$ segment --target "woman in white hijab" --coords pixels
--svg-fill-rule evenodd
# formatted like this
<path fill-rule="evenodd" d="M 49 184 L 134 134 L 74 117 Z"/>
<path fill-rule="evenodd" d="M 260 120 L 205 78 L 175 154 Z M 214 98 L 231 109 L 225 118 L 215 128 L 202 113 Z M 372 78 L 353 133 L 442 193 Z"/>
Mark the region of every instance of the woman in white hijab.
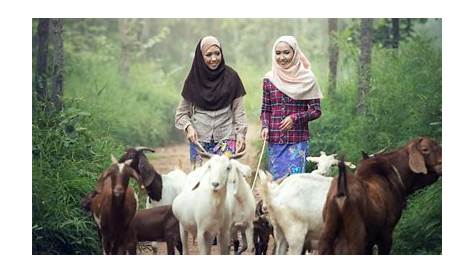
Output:
<path fill-rule="evenodd" d="M 310 68 L 310 63 L 298 46 L 297 41 L 294 36 L 282 36 L 274 42 L 272 54 L 272 68 L 263 78 L 263 99 L 260 119 L 262 124 L 261 138 L 269 142 L 269 169 L 275 180 L 289 174 L 305 172 L 305 161 L 309 148 L 308 141 L 310 137 L 308 127 L 308 122 L 321 116 L 320 100 L 322 95 L 315 76 Z"/>

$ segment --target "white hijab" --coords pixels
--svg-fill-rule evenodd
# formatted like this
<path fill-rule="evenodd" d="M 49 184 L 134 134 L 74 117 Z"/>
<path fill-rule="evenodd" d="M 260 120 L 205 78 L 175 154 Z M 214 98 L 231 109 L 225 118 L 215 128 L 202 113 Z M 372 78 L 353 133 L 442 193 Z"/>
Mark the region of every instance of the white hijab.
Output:
<path fill-rule="evenodd" d="M 267 78 L 282 92 L 294 100 L 305 100 L 323 98 L 323 96 L 314 74 L 310 69 L 310 63 L 298 46 L 296 38 L 292 36 L 280 36 L 275 42 L 273 46 L 272 57 L 272 70 L 265 74 L 265 78 Z M 293 49 L 294 53 L 293 59 L 292 59 L 288 68 L 283 68 L 276 62 L 275 55 L 276 45 L 281 42 L 285 42 Z"/>

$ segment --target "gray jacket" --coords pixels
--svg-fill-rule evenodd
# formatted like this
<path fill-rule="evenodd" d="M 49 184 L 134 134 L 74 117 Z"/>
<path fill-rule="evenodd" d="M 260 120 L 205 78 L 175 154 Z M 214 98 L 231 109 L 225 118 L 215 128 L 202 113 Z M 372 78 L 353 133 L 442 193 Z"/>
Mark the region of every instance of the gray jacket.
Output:
<path fill-rule="evenodd" d="M 244 107 L 243 96 L 242 96 L 233 100 L 232 104 L 220 110 L 212 111 L 201 109 L 185 99 L 182 98 L 176 110 L 175 121 L 175 127 L 184 131 L 191 124 L 196 131 L 198 136 L 198 140 L 202 142 L 210 142 L 212 138 L 216 142 L 226 139 L 245 140 L 247 129 L 247 124 L 245 111 Z"/>

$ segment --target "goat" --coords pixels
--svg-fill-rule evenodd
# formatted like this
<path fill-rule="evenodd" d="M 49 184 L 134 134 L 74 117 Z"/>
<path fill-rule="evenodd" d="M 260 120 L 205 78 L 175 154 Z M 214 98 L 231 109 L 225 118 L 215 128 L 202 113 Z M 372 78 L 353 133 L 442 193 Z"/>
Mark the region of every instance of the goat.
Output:
<path fill-rule="evenodd" d="M 256 206 L 255 199 L 249 185 L 243 176 L 247 177 L 251 175 L 251 170 L 249 166 L 240 163 L 234 159 L 229 160 L 231 164 L 230 179 L 227 187 L 228 195 L 227 200 L 231 213 L 231 231 L 230 233 L 233 239 L 235 254 L 241 254 L 249 248 L 250 248 L 251 252 L 254 248 L 253 233 L 253 222 Z M 243 242 L 242 249 L 238 251 L 239 242 L 237 236 L 237 231 L 241 232 Z"/>
<path fill-rule="evenodd" d="M 82 202 L 83 207 L 91 211 L 99 230 L 99 236 L 102 244 L 103 254 L 127 254 L 125 253 L 135 254 L 136 250 L 130 247 L 129 243 L 130 235 L 129 225 L 137 210 L 138 206 L 138 200 L 136 195 L 132 188 L 128 186 L 130 177 L 132 177 L 138 182 L 142 181 L 139 176 L 130 166 L 131 160 L 124 163 L 118 163 L 112 155 L 112 160 L 113 164 L 101 174 L 97 181 L 96 190 L 93 194 L 89 194 Z"/>
<path fill-rule="evenodd" d="M 273 227 L 267 217 L 267 211 L 263 204 L 263 200 L 260 200 L 256 205 L 254 225 L 254 237 L 253 235 L 255 250 L 255 255 L 266 255 L 268 246 L 269 238 L 271 234 L 274 239 L 273 232 Z M 276 246 L 274 244 L 274 252 Z"/>
<path fill-rule="evenodd" d="M 391 250 L 393 230 L 400 218 L 406 203 L 407 196 L 416 190 L 434 183 L 442 174 L 442 154 L 441 147 L 435 140 L 420 137 L 410 141 L 403 147 L 395 151 L 377 154 L 370 158 L 361 160 L 355 173 L 346 172 L 343 164 L 339 163 L 339 175 L 333 179 L 328 193 L 323 215 L 324 219 L 324 227 L 318 247 L 319 254 L 373 254 L 373 246 L 377 245 L 379 254 L 389 254 Z"/>
<path fill-rule="evenodd" d="M 126 152 L 120 159 L 119 162 L 123 162 L 131 159 L 132 161 L 130 166 L 142 177 L 143 183 L 148 193 L 147 208 L 158 206 L 171 204 L 174 199 L 181 191 L 186 180 L 186 173 L 179 169 L 176 169 L 164 175 L 159 174 L 150 163 L 144 153 L 144 151 L 155 152 L 153 149 L 144 147 L 128 148 Z"/>
<path fill-rule="evenodd" d="M 120 158 L 119 162 L 123 162 L 127 160 L 132 160 L 131 166 L 141 177 L 148 194 L 146 201 L 146 208 L 150 208 L 165 205 L 171 205 L 175 197 L 181 192 L 186 180 L 187 175 L 181 169 L 176 169 L 164 175 L 159 174 L 150 163 L 144 152 L 146 151 L 155 152 L 153 149 L 145 147 L 136 147 L 127 149 L 126 153 Z M 158 243 L 153 242 L 152 247 L 155 255 L 158 248 Z"/>
<path fill-rule="evenodd" d="M 329 176 L 330 170 L 333 165 L 337 165 L 339 161 L 336 158 L 337 154 L 326 155 L 325 151 L 321 151 L 319 157 L 312 157 L 310 156 L 306 158 L 307 161 L 317 163 L 317 169 L 314 170 L 310 173 L 316 175 Z M 346 165 L 351 168 L 355 168 L 355 164 L 354 166 L 351 162 L 345 162 Z"/>
<path fill-rule="evenodd" d="M 306 174 L 308 173 L 290 175 L 278 185 L 271 182 L 272 180 L 271 174 L 259 170 L 259 175 L 260 179 L 259 190 L 262 195 L 263 203 L 267 206 L 269 214 L 274 230 L 277 254 L 286 254 L 287 250 L 289 254 L 302 254 L 305 242 L 319 239 L 323 223 L 322 216 L 322 212 L 327 192 L 330 186 L 331 178 L 320 175 Z"/>
<path fill-rule="evenodd" d="M 200 167 L 188 174 L 186 185 L 183 190 L 174 200 L 172 204 L 172 211 L 179 221 L 181 240 L 183 244 L 183 255 L 189 254 L 188 241 L 188 233 L 190 232 L 197 240 L 200 254 L 210 254 L 211 245 L 211 241 L 217 233 L 221 254 L 229 254 L 229 247 L 230 213 L 230 209 L 226 201 L 227 193 L 227 184 L 229 179 L 229 175 L 232 167 L 229 158 L 225 156 L 214 155 L 210 160 Z"/>
<path fill-rule="evenodd" d="M 177 248 L 180 254 L 183 254 L 182 245 L 180 240 L 179 223 L 178 221 L 172 212 L 171 205 L 167 205 L 163 206 L 155 207 L 138 211 L 132 221 L 130 225 L 132 232 L 131 241 L 131 245 L 136 247 L 137 242 L 148 241 L 164 241 L 167 245 L 167 252 L 170 256 L 175 254 L 175 247 Z M 155 250 L 154 253 L 158 253 Z"/>

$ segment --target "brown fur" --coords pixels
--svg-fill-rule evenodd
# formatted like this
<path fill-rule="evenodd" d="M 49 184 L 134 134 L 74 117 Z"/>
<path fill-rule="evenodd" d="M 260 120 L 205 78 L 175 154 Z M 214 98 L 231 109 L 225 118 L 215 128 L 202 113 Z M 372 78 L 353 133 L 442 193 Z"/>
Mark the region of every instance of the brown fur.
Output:
<path fill-rule="evenodd" d="M 135 254 L 135 251 L 131 251 L 127 245 L 129 234 L 129 225 L 136 212 L 137 203 L 133 189 L 128 187 L 130 176 L 139 182 L 139 176 L 134 170 L 125 164 L 121 174 L 119 172 L 117 164 L 113 164 L 110 168 L 103 172 L 99 178 L 96 189 L 96 193 L 90 200 L 90 209 L 93 215 L 100 218 L 99 231 L 99 235 L 101 239 L 103 250 L 105 254 L 124 254 L 128 251 Z"/>
<path fill-rule="evenodd" d="M 137 242 L 148 241 L 161 241 L 167 243 L 167 252 L 170 256 L 175 254 L 175 247 L 177 248 L 180 254 L 182 254 L 182 245 L 180 239 L 179 223 L 177 219 L 173 214 L 171 204 L 142 210 L 138 211 L 132 221 L 131 226 L 132 232 L 131 245 L 136 246 Z"/>
<path fill-rule="evenodd" d="M 392 231 L 399 220 L 406 203 L 407 196 L 416 190 L 434 183 L 441 176 L 442 160 L 441 146 L 431 139 L 427 138 L 418 138 L 411 141 L 401 149 L 387 153 L 379 154 L 367 159 L 363 159 L 359 164 L 355 174 L 350 173 L 340 168 L 340 175 L 334 178 L 328 193 L 323 215 L 325 222 L 318 248 L 319 254 L 371 254 L 374 243 L 378 246 L 379 254 L 389 254 L 392 246 Z M 341 198 L 345 198 L 341 204 L 336 201 Z"/>

